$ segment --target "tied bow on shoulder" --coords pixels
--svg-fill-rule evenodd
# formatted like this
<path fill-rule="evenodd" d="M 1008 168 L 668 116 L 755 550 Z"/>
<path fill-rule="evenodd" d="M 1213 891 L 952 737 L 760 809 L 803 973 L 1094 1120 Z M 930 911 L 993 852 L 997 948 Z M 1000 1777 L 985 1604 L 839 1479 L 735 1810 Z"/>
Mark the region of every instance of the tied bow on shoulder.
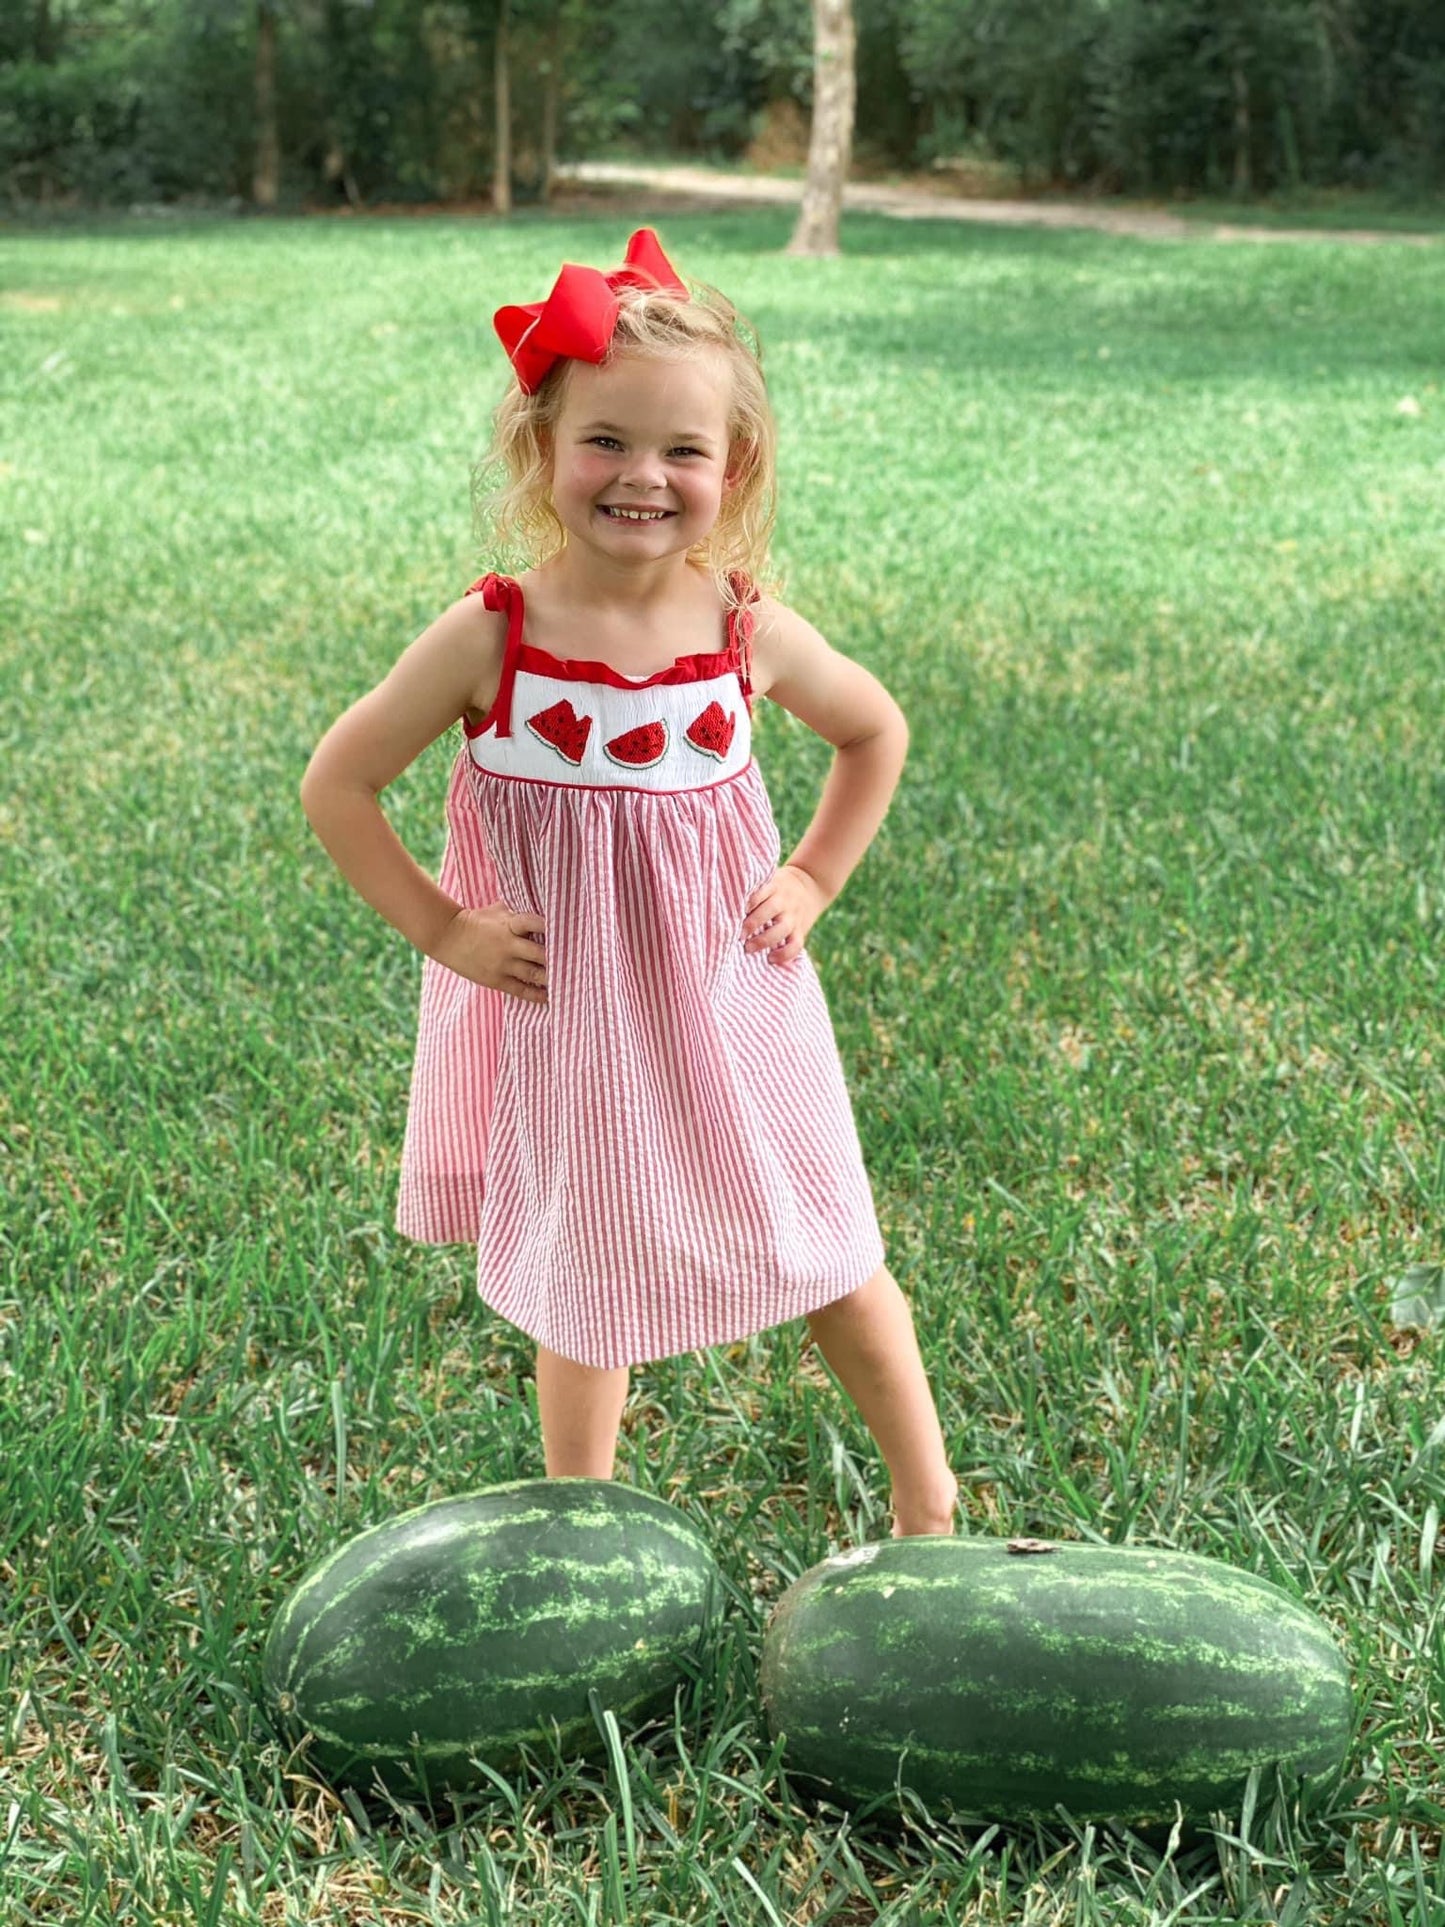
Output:
<path fill-rule="evenodd" d="M 495 312 L 494 325 L 524 393 L 534 394 L 557 360 L 568 357 L 600 364 L 608 351 L 621 303 L 617 291 L 625 286 L 656 289 L 687 299 L 688 291 L 663 252 L 655 231 L 644 227 L 632 233 L 622 267 L 608 272 L 568 263 L 563 266 L 545 302 L 505 306 Z"/>

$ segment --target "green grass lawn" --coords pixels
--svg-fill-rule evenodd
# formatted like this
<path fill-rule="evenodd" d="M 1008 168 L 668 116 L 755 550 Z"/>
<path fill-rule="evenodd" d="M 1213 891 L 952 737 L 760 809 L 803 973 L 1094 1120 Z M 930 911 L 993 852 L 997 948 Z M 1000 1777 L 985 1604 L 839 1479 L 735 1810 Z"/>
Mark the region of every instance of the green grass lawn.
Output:
<path fill-rule="evenodd" d="M 788 211 L 665 218 L 662 238 L 686 270 L 727 287 L 761 329 L 782 432 L 780 558 L 791 600 L 897 693 L 914 731 L 905 781 L 870 857 L 813 933 L 895 1273 L 911 1298 L 973 1531 L 1176 1545 L 1271 1576 L 1333 1625 L 1358 1680 L 1359 1730 L 1340 1792 L 1306 1825 L 1281 1808 L 1203 1848 L 1070 1827 L 981 1834 L 939 1815 L 843 1817 L 792 1786 L 761 1725 L 754 1668 L 770 1601 L 828 1551 L 886 1530 L 887 1480 L 866 1431 L 795 1327 L 634 1371 L 618 1475 L 680 1505 L 716 1539 L 733 1595 L 715 1666 L 677 1715 L 610 1758 L 518 1776 L 514 1799 L 429 1818 L 338 1801 L 279 1749 L 255 1705 L 259 1650 L 278 1599 L 339 1539 L 420 1501 L 543 1470 L 526 1341 L 477 1304 L 468 1253 L 406 1245 L 391 1228 L 420 960 L 343 885 L 300 816 L 296 784 L 321 731 L 478 572 L 467 485 L 504 372 L 491 310 L 544 292 L 560 259 L 619 259 L 626 219 L 119 223 L 0 233 L 0 661 L 4 1228 L 1 1330 L 0 1916 L 20 1923 L 715 1923 L 1437 1924 L 1443 1921 L 1445 1374 L 1439 1332 L 1391 1323 L 1392 1282 L 1442 1255 L 1445 899 L 1445 252 L 1401 246 L 1227 247 L 850 219 L 839 261 L 785 261 Z M 816 805 L 829 751 L 782 711 L 762 704 L 757 745 L 788 850 Z M 388 792 L 393 819 L 421 861 L 440 858 L 446 741 Z"/>
<path fill-rule="evenodd" d="M 1302 187 L 1244 200 L 1226 196 L 1183 198 L 1169 202 L 1170 209 L 1186 219 L 1197 219 L 1237 226 L 1315 228 L 1324 233 L 1338 229 L 1439 235 L 1445 227 L 1445 196 L 1421 191 L 1358 190 Z"/>

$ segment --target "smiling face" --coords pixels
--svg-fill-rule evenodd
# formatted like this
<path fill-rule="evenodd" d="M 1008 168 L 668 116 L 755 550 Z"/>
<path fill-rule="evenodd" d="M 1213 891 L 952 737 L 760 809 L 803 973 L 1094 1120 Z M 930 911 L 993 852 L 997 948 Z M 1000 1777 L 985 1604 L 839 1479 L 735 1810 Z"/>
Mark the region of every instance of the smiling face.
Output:
<path fill-rule="evenodd" d="M 709 535 L 727 489 L 729 376 L 716 353 L 700 352 L 677 360 L 632 354 L 600 366 L 575 361 L 569 366 L 567 391 L 552 436 L 552 506 L 569 540 L 615 563 L 654 562 L 686 552 Z"/>

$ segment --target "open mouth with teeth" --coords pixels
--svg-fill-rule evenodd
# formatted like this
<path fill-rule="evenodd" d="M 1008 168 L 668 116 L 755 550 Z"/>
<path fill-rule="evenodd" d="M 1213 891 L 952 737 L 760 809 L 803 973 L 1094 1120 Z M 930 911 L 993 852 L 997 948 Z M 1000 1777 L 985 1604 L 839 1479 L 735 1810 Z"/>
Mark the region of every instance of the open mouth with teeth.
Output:
<path fill-rule="evenodd" d="M 619 505 L 599 505 L 599 511 L 610 518 L 634 522 L 654 522 L 669 518 L 674 512 L 660 509 L 641 509 L 624 507 Z"/>

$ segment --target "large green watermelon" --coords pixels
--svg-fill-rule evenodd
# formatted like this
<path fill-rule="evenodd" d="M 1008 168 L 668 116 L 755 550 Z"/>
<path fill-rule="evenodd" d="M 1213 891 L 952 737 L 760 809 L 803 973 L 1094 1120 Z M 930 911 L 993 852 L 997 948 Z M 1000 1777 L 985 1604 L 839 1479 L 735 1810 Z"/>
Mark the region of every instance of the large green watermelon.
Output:
<path fill-rule="evenodd" d="M 919 1536 L 867 1545 L 827 1560 L 802 1575 L 778 1601 L 765 1634 L 759 1679 L 768 1723 L 791 1771 L 859 1799 L 889 1791 L 899 1778 L 929 1803 L 992 1821 L 1054 1816 L 1061 1805 L 1077 1820 L 1165 1821 L 1238 1808 L 1251 1767 L 1279 1768 L 1306 1791 L 1336 1776 L 1353 1731 L 1348 1671 L 1326 1626 L 1276 1585 L 1211 1559 L 1139 1548 L 1112 1548 Z"/>
<path fill-rule="evenodd" d="M 603 1744 L 588 1699 L 593 1689 L 624 1727 L 670 1705 L 674 1689 L 696 1661 L 721 1604 L 721 1580 L 706 1542 L 678 1509 L 623 1484 L 601 1479 L 559 1478 L 516 1482 L 425 1505 L 359 1534 L 317 1565 L 285 1600 L 266 1644 L 262 1672 L 268 1700 L 289 1737 L 312 1736 L 307 1761 L 332 1781 L 370 1786 L 374 1773 L 395 1790 L 465 1787 L 486 1781 L 475 1760 L 505 1771 L 516 1765 L 523 1742 L 540 1750 L 555 1736 L 565 1751 L 586 1753 Z"/>

